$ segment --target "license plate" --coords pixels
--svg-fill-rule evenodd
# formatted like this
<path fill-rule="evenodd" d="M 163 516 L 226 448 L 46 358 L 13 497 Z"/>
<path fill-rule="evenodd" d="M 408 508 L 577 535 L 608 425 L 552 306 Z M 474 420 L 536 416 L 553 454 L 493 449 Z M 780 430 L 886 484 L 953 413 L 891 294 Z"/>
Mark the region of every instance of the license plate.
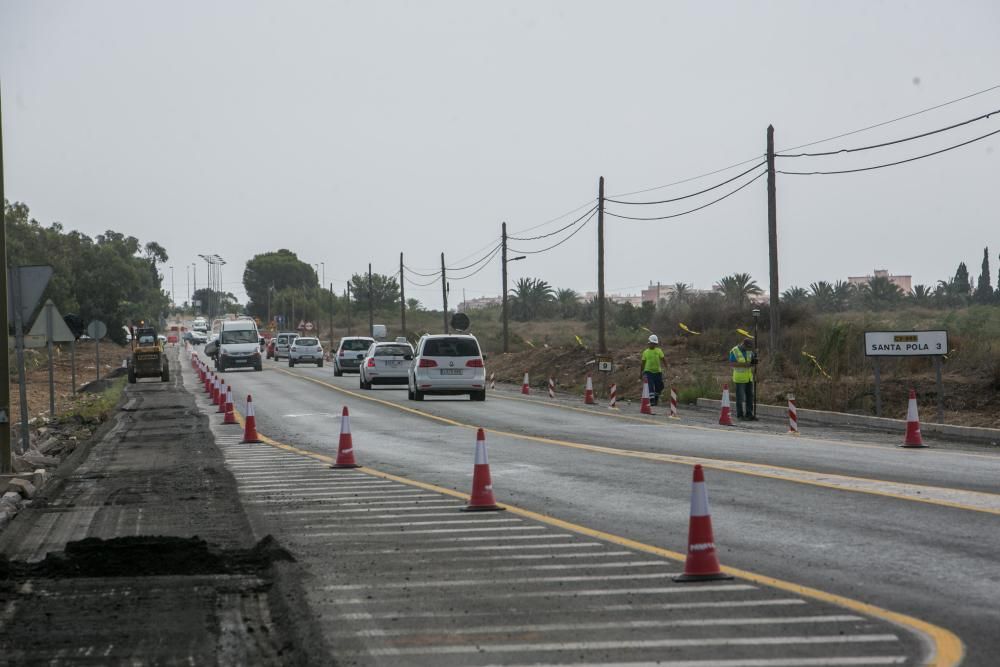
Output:
<path fill-rule="evenodd" d="M 248 360 L 244 359 L 235 359 L 235 363 L 238 364 L 246 364 Z"/>
<path fill-rule="evenodd" d="M 311 355 L 300 355 L 299 359 L 313 359 L 313 356 Z"/>
<path fill-rule="evenodd" d="M 441 369 L 441 375 L 462 375 L 462 370 L 460 369 Z"/>
<path fill-rule="evenodd" d="M 402 361 L 396 360 L 390 360 L 385 362 L 386 366 L 389 367 L 394 368 L 399 367 L 402 363 Z"/>

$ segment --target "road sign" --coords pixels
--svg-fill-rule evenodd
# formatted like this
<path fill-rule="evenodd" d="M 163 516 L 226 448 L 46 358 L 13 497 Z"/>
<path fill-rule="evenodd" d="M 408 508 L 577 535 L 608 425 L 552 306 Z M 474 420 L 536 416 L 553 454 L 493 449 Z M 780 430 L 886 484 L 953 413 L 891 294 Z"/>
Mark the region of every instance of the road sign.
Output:
<path fill-rule="evenodd" d="M 874 331 L 865 333 L 865 356 L 923 356 L 946 355 L 948 351 L 948 344 L 947 331 L 905 331 L 895 332 Z"/>
<path fill-rule="evenodd" d="M 53 270 L 51 266 L 43 265 L 41 266 L 24 266 L 8 269 L 8 285 L 7 306 L 8 322 L 14 323 L 15 284 L 20 286 L 19 302 L 21 319 L 22 323 L 26 322 L 34 311 L 51 277 Z"/>
<path fill-rule="evenodd" d="M 613 369 L 613 359 L 609 356 L 598 356 L 596 360 L 597 366 L 597 370 L 603 372 L 611 372 Z"/>
<path fill-rule="evenodd" d="M 312 331 L 314 327 L 312 322 L 307 322 L 304 327 L 306 331 Z"/>
<path fill-rule="evenodd" d="M 23 342 L 24 348 L 42 348 L 46 346 L 46 339 L 44 335 L 29 335 L 31 334 L 23 336 Z M 8 339 L 8 350 L 14 350 L 16 346 L 16 337 L 10 336 Z"/>
<path fill-rule="evenodd" d="M 89 323 L 87 327 L 87 335 L 96 340 L 103 338 L 107 333 L 107 326 L 101 321 L 96 320 Z"/>
<path fill-rule="evenodd" d="M 53 343 L 73 342 L 75 338 L 56 307 L 52 305 L 52 313 Z M 53 303 L 50 298 L 40 312 L 27 336 L 41 336 L 43 341 L 47 340 L 46 333 L 46 309 L 48 305 Z"/>

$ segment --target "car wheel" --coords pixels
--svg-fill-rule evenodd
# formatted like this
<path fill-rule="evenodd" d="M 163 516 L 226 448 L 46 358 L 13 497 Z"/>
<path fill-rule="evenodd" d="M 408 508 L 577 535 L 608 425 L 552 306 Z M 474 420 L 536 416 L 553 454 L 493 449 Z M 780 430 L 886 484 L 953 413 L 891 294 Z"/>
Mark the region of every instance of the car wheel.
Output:
<path fill-rule="evenodd" d="M 128 371 L 128 382 L 135 385 L 137 378 L 134 367 L 130 365 Z"/>
<path fill-rule="evenodd" d="M 254 370 L 258 372 L 262 371 L 262 364 L 258 363 L 258 364 L 254 366 Z"/>
<path fill-rule="evenodd" d="M 419 390 L 414 390 L 413 394 L 414 398 L 414 400 L 419 401 L 423 401 L 425 397 L 425 393 Z"/>
<path fill-rule="evenodd" d="M 221 361 L 216 363 L 216 367 L 217 369 L 220 373 L 225 371 L 225 364 Z"/>
<path fill-rule="evenodd" d="M 486 390 L 479 391 L 470 393 L 470 401 L 486 401 Z"/>
<path fill-rule="evenodd" d="M 335 363 L 334 370 L 334 376 L 337 377 L 341 377 L 343 376 L 343 372 Z"/>
<path fill-rule="evenodd" d="M 324 366 L 324 362 L 321 360 L 317 363 L 317 367 L 320 368 L 321 368 Z"/>
<path fill-rule="evenodd" d="M 162 370 L 161 377 L 161 382 L 168 382 L 170 378 L 169 372 L 169 368 L 165 366 Z"/>
<path fill-rule="evenodd" d="M 290 368 L 294 367 L 295 363 L 294 362 L 291 358 L 289 358 L 288 363 L 289 368 Z"/>

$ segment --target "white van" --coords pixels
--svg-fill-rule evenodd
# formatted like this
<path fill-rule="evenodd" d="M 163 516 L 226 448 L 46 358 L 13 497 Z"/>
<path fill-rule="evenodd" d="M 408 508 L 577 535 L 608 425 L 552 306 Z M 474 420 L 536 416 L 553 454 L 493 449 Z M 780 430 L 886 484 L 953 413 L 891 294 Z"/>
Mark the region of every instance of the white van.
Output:
<path fill-rule="evenodd" d="M 219 350 L 216 356 L 216 369 L 221 372 L 233 368 L 252 368 L 257 371 L 262 371 L 262 360 L 259 345 L 259 335 L 255 322 L 251 320 L 222 321 L 219 336 Z"/>

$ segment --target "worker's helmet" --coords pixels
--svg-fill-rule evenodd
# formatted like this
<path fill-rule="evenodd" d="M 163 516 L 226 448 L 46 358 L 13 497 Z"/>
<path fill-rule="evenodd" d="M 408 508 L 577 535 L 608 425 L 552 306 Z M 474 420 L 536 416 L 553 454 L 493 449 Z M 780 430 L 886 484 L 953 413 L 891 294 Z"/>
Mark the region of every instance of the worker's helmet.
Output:
<path fill-rule="evenodd" d="M 657 335 L 653 334 L 651 334 L 648 338 L 648 342 L 652 344 L 659 344 L 659 340 Z"/>

